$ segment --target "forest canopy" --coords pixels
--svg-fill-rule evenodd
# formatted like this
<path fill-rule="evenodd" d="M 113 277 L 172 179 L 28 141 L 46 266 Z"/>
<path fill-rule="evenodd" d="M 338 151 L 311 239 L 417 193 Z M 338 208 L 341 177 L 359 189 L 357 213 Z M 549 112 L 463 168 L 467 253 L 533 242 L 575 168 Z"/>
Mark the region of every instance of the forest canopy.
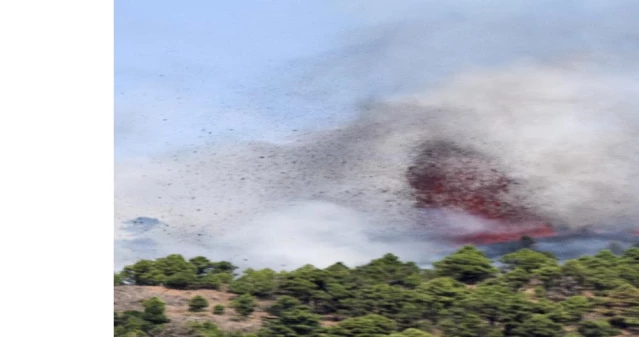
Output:
<path fill-rule="evenodd" d="M 561 262 L 551 254 L 525 248 L 503 256 L 497 261 L 492 261 L 474 246 L 465 246 L 427 269 L 421 268 L 415 263 L 402 261 L 394 254 L 387 254 L 364 265 L 351 267 L 338 262 L 324 269 L 309 265 L 290 271 L 248 269 L 238 272 L 238 268 L 228 261 L 213 261 L 201 256 L 188 259 L 176 254 L 153 260 L 141 260 L 126 267 L 114 276 L 115 286 L 158 286 L 181 290 L 209 289 L 233 295 L 228 307 L 233 309 L 233 313 L 226 312 L 222 303 L 210 307 L 206 298 L 193 297 L 183 310 L 194 315 L 202 311 L 217 315 L 233 315 L 233 320 L 245 320 L 262 313 L 262 325 L 253 331 L 222 331 L 213 321 L 195 321 L 181 330 L 169 329 L 174 323 L 165 311 L 163 302 L 158 297 L 146 300 L 142 311 L 115 312 L 115 336 L 251 336 L 264 337 L 327 336 L 378 336 L 407 337 L 428 336 L 473 337 L 479 336 L 556 337 L 639 335 L 639 247 L 615 252 L 604 250 L 595 255 Z"/>

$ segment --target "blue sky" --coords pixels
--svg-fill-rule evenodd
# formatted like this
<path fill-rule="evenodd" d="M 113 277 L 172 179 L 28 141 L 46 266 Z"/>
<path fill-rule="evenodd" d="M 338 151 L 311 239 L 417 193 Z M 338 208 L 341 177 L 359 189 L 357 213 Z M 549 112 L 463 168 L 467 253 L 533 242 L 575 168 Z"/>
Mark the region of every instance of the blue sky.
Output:
<path fill-rule="evenodd" d="M 313 56 L 330 48 L 344 31 L 351 28 L 352 21 L 336 10 L 332 2 L 254 1 L 115 1 L 115 37 L 116 154 L 119 158 L 131 155 L 143 155 L 201 143 L 215 139 L 258 137 L 275 131 L 269 121 L 286 114 L 289 109 L 284 106 L 268 106 L 269 96 L 282 94 L 282 89 L 274 87 L 275 79 L 293 61 Z M 287 123 L 287 128 L 303 127 L 303 121 L 294 118 Z"/>

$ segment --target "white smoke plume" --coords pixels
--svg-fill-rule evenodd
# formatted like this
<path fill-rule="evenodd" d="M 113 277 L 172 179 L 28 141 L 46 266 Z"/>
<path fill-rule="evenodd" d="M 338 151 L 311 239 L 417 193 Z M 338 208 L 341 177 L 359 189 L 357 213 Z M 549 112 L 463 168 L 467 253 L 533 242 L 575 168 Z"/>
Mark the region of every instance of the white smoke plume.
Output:
<path fill-rule="evenodd" d="M 514 191 L 530 208 L 562 225 L 577 229 L 595 225 L 613 227 L 635 223 L 639 218 L 639 140 L 636 136 L 638 96 L 628 89 L 635 85 L 627 75 L 604 75 L 577 68 L 570 69 L 547 66 L 519 65 L 495 71 L 484 71 L 462 75 L 436 91 L 396 99 L 363 112 L 362 116 L 343 128 L 305 136 L 296 143 L 281 145 L 247 144 L 224 151 L 216 148 L 203 148 L 141 164 L 131 170 L 118 168 L 117 205 L 120 221 L 140 215 L 154 216 L 172 226 L 165 228 L 170 234 L 164 244 L 179 245 L 180 239 L 193 243 L 201 242 L 203 251 L 224 245 L 241 256 L 260 256 L 261 264 L 268 265 L 268 260 L 294 264 L 309 262 L 361 261 L 398 247 L 372 243 L 369 234 L 394 230 L 406 235 L 416 229 L 433 230 L 442 225 L 433 214 L 425 216 L 413 207 L 412 192 L 405 178 L 405 171 L 419 153 L 418 145 L 429 140 L 444 140 L 472 148 L 491 157 L 499 169 L 520 181 Z M 424 242 L 422 251 L 414 251 L 416 256 L 431 251 L 433 244 Z M 457 220 L 456 226 L 471 226 L 470 220 Z"/>
<path fill-rule="evenodd" d="M 631 1 L 612 9 L 592 1 L 574 10 L 581 13 L 600 13 L 590 28 L 583 21 L 562 22 L 557 14 L 544 12 L 552 21 L 532 34 L 530 17 L 516 25 L 512 22 L 530 8 L 511 5 L 502 14 L 470 16 L 462 11 L 449 13 L 455 23 L 440 27 L 430 18 L 388 28 L 395 20 L 374 9 L 374 21 L 381 25 L 357 36 L 375 35 L 372 43 L 323 57 L 309 72 L 311 80 L 295 83 L 298 96 L 340 101 L 345 96 L 362 103 L 356 118 L 326 130 L 302 132 L 285 143 L 230 143 L 199 146 L 166 155 L 119 162 L 116 167 L 116 269 L 142 257 L 157 257 L 176 252 L 189 256 L 200 254 L 216 259 L 228 259 L 241 266 L 291 268 L 310 262 L 322 267 L 339 260 L 354 265 L 391 251 L 404 258 L 428 263 L 455 247 L 435 242 L 439 234 L 491 226 L 484 221 L 463 214 L 441 218 L 437 212 L 414 209 L 415 200 L 404 174 L 429 141 L 445 141 L 482 153 L 503 172 L 518 182 L 511 196 L 555 224 L 572 230 L 594 226 L 621 230 L 639 221 L 639 110 L 639 70 L 630 62 L 639 50 L 631 45 L 638 23 L 613 14 L 639 12 Z M 160 221 L 141 234 L 122 224 L 143 215 Z M 464 37 L 469 53 L 466 59 L 446 60 L 458 37 Z M 483 33 L 485 46 L 469 38 L 474 28 Z M 513 62 L 487 62 L 497 55 Z M 584 40 L 575 34 L 583 27 Z M 405 11 L 391 12 L 402 19 Z M 439 63 L 432 65 L 435 54 Z"/>

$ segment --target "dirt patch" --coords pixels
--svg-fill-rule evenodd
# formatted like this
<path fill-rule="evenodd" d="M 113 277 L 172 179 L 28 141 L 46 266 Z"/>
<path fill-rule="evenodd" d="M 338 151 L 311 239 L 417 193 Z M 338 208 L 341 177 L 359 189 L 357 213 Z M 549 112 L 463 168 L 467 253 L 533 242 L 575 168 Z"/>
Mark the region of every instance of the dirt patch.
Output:
<path fill-rule="evenodd" d="M 272 300 L 258 300 L 258 307 L 254 313 L 246 319 L 242 319 L 229 305 L 232 299 L 237 295 L 223 291 L 206 289 L 192 290 L 185 290 L 169 289 L 162 286 L 138 286 L 129 285 L 114 287 L 114 311 L 119 312 L 130 310 L 143 310 L 142 302 L 153 297 L 157 297 L 166 303 L 166 315 L 172 320 L 168 327 L 171 331 L 175 331 L 175 336 L 182 335 L 179 333 L 188 322 L 203 322 L 210 321 L 216 324 L 224 331 L 240 331 L 245 332 L 258 330 L 262 325 L 262 320 L 270 315 L 264 311 L 275 302 Z M 190 299 L 197 295 L 201 296 L 209 302 L 209 306 L 203 312 L 192 312 L 188 311 Z M 321 325 L 329 327 L 340 323 L 332 315 L 322 316 Z M 212 311 L 214 306 L 219 304 L 225 305 L 225 315 L 214 315 Z"/>
<path fill-rule="evenodd" d="M 233 309 L 228 307 L 231 300 L 236 295 L 216 290 L 203 289 L 197 290 L 180 290 L 170 289 L 160 286 L 116 286 L 114 290 L 114 310 L 118 312 L 129 310 L 143 310 L 142 301 L 156 296 L 166 303 L 166 314 L 171 320 L 171 325 L 182 326 L 190 322 L 200 322 L 211 321 L 218 325 L 222 330 L 231 331 L 253 331 L 259 329 L 263 317 L 268 315 L 263 311 L 272 301 L 259 301 L 259 309 L 246 319 L 240 319 Z M 209 302 L 209 307 L 201 312 L 188 312 L 188 303 L 190 299 L 197 295 L 201 296 Z M 212 311 L 214 306 L 220 304 L 224 305 L 226 310 L 224 315 L 214 315 Z"/>

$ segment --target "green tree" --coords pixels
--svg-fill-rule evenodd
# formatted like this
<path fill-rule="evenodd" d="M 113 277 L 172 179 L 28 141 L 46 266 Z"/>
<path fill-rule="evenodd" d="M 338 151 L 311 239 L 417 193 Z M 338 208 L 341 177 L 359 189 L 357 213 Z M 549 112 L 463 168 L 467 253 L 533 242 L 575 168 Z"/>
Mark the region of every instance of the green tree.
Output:
<path fill-rule="evenodd" d="M 424 307 L 426 316 L 433 322 L 436 322 L 438 318 L 444 316 L 453 305 L 461 301 L 468 295 L 468 291 L 463 283 L 449 277 L 439 277 L 423 283 L 417 288 L 417 293 L 418 292 L 426 296 L 426 299 Z"/>
<path fill-rule="evenodd" d="M 559 266 L 545 265 L 535 270 L 532 274 L 537 279 L 542 282 L 543 286 L 547 289 L 557 284 L 561 278 L 562 274 L 561 268 Z"/>
<path fill-rule="evenodd" d="M 243 276 L 230 283 L 230 290 L 235 293 L 240 294 L 250 294 L 258 297 L 267 298 L 273 295 L 277 288 L 277 273 L 270 269 L 254 270 L 249 268 L 245 270 Z"/>
<path fill-rule="evenodd" d="M 636 288 L 629 284 L 624 284 L 608 292 L 608 296 L 599 299 L 611 315 L 623 315 L 621 316 L 631 315 L 631 312 L 635 312 L 639 314 L 639 289 Z"/>
<path fill-rule="evenodd" d="M 171 322 L 165 314 L 165 303 L 158 298 L 154 297 L 143 302 L 144 311 L 142 318 L 145 320 L 154 324 L 161 324 Z"/>
<path fill-rule="evenodd" d="M 583 256 L 576 260 L 583 266 L 582 276 L 583 275 L 581 284 L 585 287 L 597 291 L 604 291 L 613 289 L 627 282 L 619 275 L 619 270 L 618 268 L 623 259 L 617 256 L 608 250 L 602 250 L 594 256 Z"/>
<path fill-rule="evenodd" d="M 591 309 L 593 305 L 588 298 L 584 296 L 578 295 L 577 296 L 573 296 L 566 299 L 560 303 L 567 315 L 567 322 L 576 322 L 580 321 L 583 315 Z"/>
<path fill-rule="evenodd" d="M 144 313 L 139 311 L 126 311 L 120 314 L 115 313 L 114 318 L 114 334 L 116 337 L 141 336 L 147 337 L 146 331 L 152 331 L 154 324 L 143 319 Z"/>
<path fill-rule="evenodd" d="M 505 306 L 507 302 L 509 302 L 511 297 L 516 295 L 506 288 L 500 285 L 487 285 L 481 284 L 465 298 L 460 303 L 460 307 L 469 312 L 475 313 L 480 317 L 488 321 L 491 326 L 495 326 L 496 322 L 502 322 L 506 320 L 504 314 Z"/>
<path fill-rule="evenodd" d="M 562 326 L 554 322 L 545 315 L 535 314 L 514 329 L 512 336 L 525 337 L 559 337 L 564 336 L 564 332 Z"/>
<path fill-rule="evenodd" d="M 269 320 L 265 322 L 264 327 L 258 334 L 260 337 L 283 336 L 287 337 L 304 336 L 314 336 L 320 331 L 320 317 L 310 312 L 308 307 L 301 304 L 301 302 L 295 298 L 290 296 L 281 296 L 276 302 L 267 309 L 267 313 L 279 317 L 275 320 Z"/>
<path fill-rule="evenodd" d="M 401 327 L 407 327 L 410 323 L 421 319 L 425 311 L 424 310 L 429 300 L 428 296 L 418 291 L 409 289 L 399 286 L 394 286 L 384 283 L 366 286 L 353 292 L 354 297 L 346 299 L 340 302 L 345 310 L 349 315 L 356 316 L 364 315 L 372 313 L 382 315 L 397 321 L 400 323 Z"/>
<path fill-rule="evenodd" d="M 249 294 L 244 294 L 235 298 L 231 301 L 230 306 L 242 317 L 247 317 L 251 315 L 255 310 L 257 306 L 257 302 L 255 298 Z"/>
<path fill-rule="evenodd" d="M 179 289 L 185 289 L 194 286 L 198 284 L 197 276 L 195 274 L 192 270 L 184 270 L 171 275 L 166 278 L 165 282 L 165 286 L 170 288 Z"/>
<path fill-rule="evenodd" d="M 542 267 L 549 266 L 557 266 L 557 260 L 545 254 L 527 248 L 503 256 L 500 260 L 506 267 L 507 270 L 512 270 L 519 268 L 527 272 L 531 272 Z"/>
<path fill-rule="evenodd" d="M 234 271 L 239 268 L 238 267 L 227 261 L 221 261 L 217 262 L 213 262 L 212 265 L 214 273 L 225 273 L 233 275 Z"/>
<path fill-rule="evenodd" d="M 600 265 L 613 266 L 617 265 L 619 261 L 619 257 L 610 250 L 609 249 L 605 249 L 600 251 L 592 257 L 585 260 L 597 261 L 596 263 Z M 606 261 L 602 263 L 601 261 Z"/>
<path fill-rule="evenodd" d="M 618 261 L 617 270 L 621 278 L 622 278 L 634 286 L 639 288 L 639 248 L 634 247 L 626 250 L 621 256 Z"/>
<path fill-rule="evenodd" d="M 561 272 L 562 276 L 566 276 L 571 277 L 578 281 L 581 284 L 583 284 L 587 270 L 583 263 L 578 260 L 567 260 L 561 267 Z"/>
<path fill-rule="evenodd" d="M 622 256 L 622 260 L 628 263 L 635 264 L 633 265 L 638 265 L 639 263 L 639 246 L 635 245 L 635 246 L 625 250 Z"/>
<path fill-rule="evenodd" d="M 172 254 L 162 258 L 160 258 L 155 261 L 155 267 L 162 271 L 163 274 L 168 277 L 178 273 L 182 273 L 187 272 L 191 274 L 195 275 L 196 269 L 193 265 L 186 260 L 182 255 L 178 254 Z"/>
<path fill-rule="evenodd" d="M 389 336 L 392 337 L 432 337 L 432 335 L 422 330 L 417 329 L 413 328 L 408 328 L 400 333 L 396 333 Z"/>
<path fill-rule="evenodd" d="M 221 289 L 222 282 L 221 274 L 216 274 L 210 271 L 209 272 L 199 277 L 196 282 L 198 288 L 207 289 L 213 289 L 217 290 Z"/>
<path fill-rule="evenodd" d="M 329 334 L 335 336 L 364 337 L 382 335 L 387 335 L 397 330 L 397 324 L 392 320 L 383 316 L 375 314 L 368 314 L 368 315 L 350 318 L 343 321 L 333 328 L 329 329 Z"/>
<path fill-rule="evenodd" d="M 312 313 L 306 308 L 302 307 L 298 307 L 280 311 L 277 320 L 269 320 L 265 322 L 264 327 L 257 335 L 261 337 L 278 337 L 282 336 L 286 337 L 307 336 L 317 336 L 321 328 L 320 321 L 320 316 Z"/>
<path fill-rule="evenodd" d="M 235 275 L 227 272 L 219 272 L 221 273 L 216 273 L 216 274 L 219 278 L 223 284 L 230 284 L 233 280 L 235 277 Z"/>
<path fill-rule="evenodd" d="M 199 256 L 192 258 L 188 261 L 195 269 L 195 273 L 198 275 L 204 275 L 212 271 L 213 269 L 213 263 L 207 258 L 202 256 Z"/>
<path fill-rule="evenodd" d="M 466 337 L 489 336 L 494 336 L 496 329 L 491 328 L 488 324 L 477 315 L 459 309 L 455 309 L 447 314 L 447 318 L 441 321 L 438 325 L 443 332 L 443 336 L 450 337 Z"/>
<path fill-rule="evenodd" d="M 353 273 L 361 286 L 363 283 L 370 284 L 386 283 L 394 285 L 400 285 L 412 288 L 419 284 L 421 279 L 419 267 L 414 262 L 403 262 L 395 255 L 389 253 L 378 259 L 373 260 L 367 264 L 356 268 Z"/>
<path fill-rule="evenodd" d="M 627 264 L 622 261 L 616 268 L 618 274 L 621 279 L 627 282 L 635 287 L 639 287 L 639 266 L 635 265 Z"/>
<path fill-rule="evenodd" d="M 197 312 L 202 311 L 209 306 L 209 304 L 207 300 L 201 296 L 199 295 L 195 295 L 197 296 L 192 297 L 189 302 L 189 311 Z"/>
<path fill-rule="evenodd" d="M 278 276 L 279 283 L 278 292 L 279 294 L 292 296 L 299 299 L 302 303 L 310 305 L 314 308 L 324 305 L 325 300 L 330 300 L 330 296 L 327 296 L 328 285 L 331 281 L 328 273 L 311 265 L 306 265 L 291 272 L 281 272 Z"/>
<path fill-rule="evenodd" d="M 139 285 L 158 285 L 164 282 L 165 276 L 160 269 L 157 268 L 154 261 L 143 259 L 130 266 L 126 266 L 121 273 L 123 281 Z"/>
<path fill-rule="evenodd" d="M 609 324 L 616 328 L 629 330 L 627 331 L 632 332 L 639 334 L 639 318 L 626 317 L 620 316 L 616 316 L 609 319 Z M 636 317 L 639 315 L 633 315 Z"/>
<path fill-rule="evenodd" d="M 344 309 L 343 305 L 343 301 L 353 297 L 354 295 L 354 291 L 348 288 L 348 284 L 343 284 L 330 280 L 324 284 L 324 289 L 320 289 L 311 292 L 310 298 L 313 300 L 313 311 L 320 314 L 325 314 L 334 313 Z"/>
<path fill-rule="evenodd" d="M 567 308 L 563 306 L 558 302 L 554 302 L 547 299 L 541 299 L 534 303 L 532 307 L 534 313 L 540 314 L 544 315 L 553 321 L 559 323 L 566 322 L 570 322 L 573 318 L 574 312 L 570 313 L 565 309 Z"/>
<path fill-rule="evenodd" d="M 280 316 L 283 312 L 301 308 L 303 304 L 297 299 L 293 297 L 284 295 L 286 296 L 281 296 L 269 307 L 265 310 L 270 314 L 276 316 Z"/>
<path fill-rule="evenodd" d="M 590 320 L 582 322 L 579 326 L 578 331 L 582 336 L 587 337 L 611 337 L 620 334 L 620 331 L 610 326 L 609 322 L 603 321 L 593 321 Z"/>
<path fill-rule="evenodd" d="M 515 269 L 501 276 L 501 278 L 505 285 L 514 291 L 518 290 L 526 285 L 531 281 L 532 277 L 532 273 L 522 268 L 515 268 Z"/>
<path fill-rule="evenodd" d="M 446 276 L 451 277 L 461 282 L 473 284 L 494 276 L 498 270 L 492 266 L 491 261 L 486 257 L 484 253 L 472 246 L 465 246 L 456 252 L 446 257 L 441 261 L 434 263 L 435 270 L 439 276 Z"/>
<path fill-rule="evenodd" d="M 123 285 L 124 283 L 125 285 L 123 275 L 122 277 L 121 273 L 115 273 L 114 276 L 114 286 Z"/>
<path fill-rule="evenodd" d="M 342 263 L 338 262 L 324 269 L 326 273 L 328 279 L 333 282 L 344 284 L 352 280 L 352 273 L 351 269 Z"/>

